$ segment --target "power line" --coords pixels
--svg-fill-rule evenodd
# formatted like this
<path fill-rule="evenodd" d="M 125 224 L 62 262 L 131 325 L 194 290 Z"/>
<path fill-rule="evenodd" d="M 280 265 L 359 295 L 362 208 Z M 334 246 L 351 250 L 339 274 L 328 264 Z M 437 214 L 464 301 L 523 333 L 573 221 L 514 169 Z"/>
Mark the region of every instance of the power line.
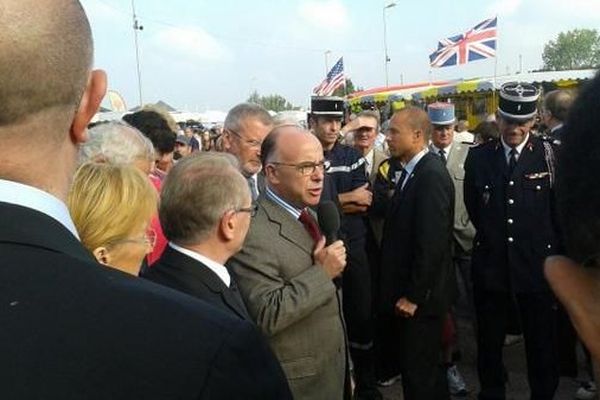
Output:
<path fill-rule="evenodd" d="M 207 33 L 217 39 L 241 44 L 267 48 L 275 48 L 287 50 L 311 52 L 322 54 L 326 49 L 321 48 L 303 47 L 257 40 L 250 40 L 247 38 L 236 37 L 218 34 L 202 29 L 202 31 Z M 183 27 L 177 24 L 159 19 L 148 17 L 146 17 L 138 12 L 137 17 L 142 20 L 161 26 L 184 30 L 191 30 L 200 31 L 200 29 L 192 27 Z M 336 51 L 344 54 L 361 53 L 378 53 L 379 49 L 336 49 Z M 101 3 L 115 11 L 127 16 L 131 13 L 114 6 L 104 0 L 94 0 L 97 2 Z M 192 24 L 203 25 L 200 21 L 191 20 Z"/>

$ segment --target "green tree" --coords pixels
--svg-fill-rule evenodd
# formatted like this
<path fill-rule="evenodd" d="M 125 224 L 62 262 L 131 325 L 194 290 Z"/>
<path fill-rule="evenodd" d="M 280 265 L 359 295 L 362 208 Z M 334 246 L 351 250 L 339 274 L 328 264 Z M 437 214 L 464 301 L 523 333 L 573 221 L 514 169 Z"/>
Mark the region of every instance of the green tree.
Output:
<path fill-rule="evenodd" d="M 257 91 L 253 91 L 247 100 L 247 102 L 258 104 L 264 107 L 265 109 L 277 112 L 288 110 L 296 110 L 300 107 L 296 107 L 282 96 L 281 95 L 273 94 L 265 96 L 261 96 Z"/>
<path fill-rule="evenodd" d="M 332 95 L 335 96 L 340 96 L 342 97 L 346 95 L 354 92 L 363 90 L 363 88 L 359 87 L 355 87 L 351 79 L 347 78 L 346 79 L 345 81 L 346 87 L 342 86 L 338 87 L 333 93 Z"/>
<path fill-rule="evenodd" d="M 597 30 L 587 29 L 577 29 L 567 32 L 561 32 L 556 39 L 548 42 L 544 47 L 542 58 L 544 62 L 544 69 L 549 70 L 560 70 L 590 68 L 595 68 L 600 66 L 600 36 Z"/>

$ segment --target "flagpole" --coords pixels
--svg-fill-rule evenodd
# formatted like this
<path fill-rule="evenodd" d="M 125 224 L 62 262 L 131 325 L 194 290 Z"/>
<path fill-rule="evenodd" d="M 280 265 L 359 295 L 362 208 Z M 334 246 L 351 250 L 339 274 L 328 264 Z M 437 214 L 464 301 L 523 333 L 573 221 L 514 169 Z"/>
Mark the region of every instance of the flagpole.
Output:
<path fill-rule="evenodd" d="M 493 106 L 495 107 L 497 103 L 497 98 L 496 100 L 497 94 L 497 75 L 498 61 L 498 57 L 499 51 L 498 53 L 499 33 L 497 15 L 495 16 L 496 20 L 496 53 L 494 59 L 494 65 L 493 86 L 493 96 L 492 98 L 493 102 Z"/>

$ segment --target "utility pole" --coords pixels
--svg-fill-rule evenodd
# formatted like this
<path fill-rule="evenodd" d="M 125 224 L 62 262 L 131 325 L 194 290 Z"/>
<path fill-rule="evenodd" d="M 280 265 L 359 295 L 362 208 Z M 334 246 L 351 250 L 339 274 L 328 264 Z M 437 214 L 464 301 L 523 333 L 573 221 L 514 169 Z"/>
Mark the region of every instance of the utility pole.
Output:
<path fill-rule="evenodd" d="M 133 15 L 133 23 L 134 35 L 136 58 L 136 62 L 138 83 L 139 103 L 140 108 L 143 104 L 142 95 L 141 72 L 139 52 L 138 37 L 138 31 L 143 31 L 143 26 L 139 24 L 136 14 L 134 0 L 131 0 L 132 11 Z"/>

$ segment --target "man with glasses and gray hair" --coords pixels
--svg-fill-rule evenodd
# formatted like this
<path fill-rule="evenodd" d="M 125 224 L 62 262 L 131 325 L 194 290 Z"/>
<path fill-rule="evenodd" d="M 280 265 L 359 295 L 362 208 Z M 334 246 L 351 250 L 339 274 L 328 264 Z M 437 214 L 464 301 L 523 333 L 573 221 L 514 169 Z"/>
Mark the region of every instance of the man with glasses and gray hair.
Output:
<path fill-rule="evenodd" d="M 166 179 L 162 189 L 159 213 L 162 227 L 169 243 L 161 257 L 153 266 L 141 275 L 145 278 L 202 299 L 224 311 L 243 319 L 250 319 L 236 286 L 224 264 L 233 255 L 240 250 L 250 224 L 250 217 L 255 211 L 246 182 L 238 170 L 237 160 L 229 154 L 217 153 L 204 153 L 181 159 L 172 170 Z"/>
<path fill-rule="evenodd" d="M 241 103 L 232 108 L 226 116 L 222 138 L 222 146 L 224 151 L 233 155 L 237 158 L 240 164 L 240 171 L 246 179 L 252 195 L 252 199 L 255 200 L 263 187 L 264 189 L 264 180 L 263 176 L 259 174 L 261 167 L 260 154 L 262 141 L 273 127 L 273 122 L 269 112 L 259 105 L 251 103 Z"/>
<path fill-rule="evenodd" d="M 318 205 L 323 189 L 325 162 L 321 145 L 317 138 L 298 126 L 286 125 L 274 129 L 264 140 L 261 151 L 262 163 L 267 183 L 266 189 L 259 197 L 257 214 L 252 220 L 247 238 L 241 251 L 232 258 L 230 264 L 249 312 L 259 327 L 266 335 L 285 372 L 294 397 L 300 399 L 343 399 L 346 380 L 346 349 L 338 290 L 332 281 L 344 271 L 346 263 L 346 252 L 343 242 L 338 241 L 326 246 L 314 216 L 308 207 Z"/>

